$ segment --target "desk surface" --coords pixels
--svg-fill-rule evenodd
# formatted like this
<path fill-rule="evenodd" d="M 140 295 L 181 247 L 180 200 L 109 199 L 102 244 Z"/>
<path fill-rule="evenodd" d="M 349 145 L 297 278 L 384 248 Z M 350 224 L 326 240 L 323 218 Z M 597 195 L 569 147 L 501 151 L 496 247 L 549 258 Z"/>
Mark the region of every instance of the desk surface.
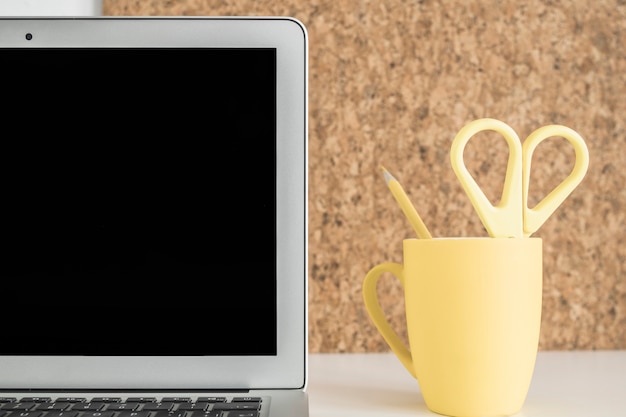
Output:
<path fill-rule="evenodd" d="M 309 354 L 309 381 L 307 389 L 310 403 L 310 417 L 394 417 L 439 416 L 427 409 L 419 390 L 419 384 L 405 369 L 392 353 L 368 353 L 364 354 Z M 538 355 L 530 389 L 522 411 L 514 417 L 613 417 L 626 416 L 626 351 L 541 351 Z"/>

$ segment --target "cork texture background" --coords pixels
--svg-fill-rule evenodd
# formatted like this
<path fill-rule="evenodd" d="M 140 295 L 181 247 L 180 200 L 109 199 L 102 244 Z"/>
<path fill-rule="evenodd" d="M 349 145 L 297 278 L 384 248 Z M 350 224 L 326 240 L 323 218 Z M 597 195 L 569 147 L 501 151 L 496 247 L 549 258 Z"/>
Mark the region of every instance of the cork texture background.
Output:
<path fill-rule="evenodd" d="M 402 1 L 282 0 L 103 0 L 103 15 L 261 15 L 297 17 L 307 28 L 309 36 L 309 344 L 311 352 L 373 352 L 389 350 L 364 309 L 361 287 L 366 272 L 382 261 L 402 261 L 402 240 L 415 235 L 385 184 L 380 168 L 382 164 L 400 181 L 434 237 L 488 235 L 450 167 L 449 154 L 452 139 L 467 122 L 490 116 L 509 124 L 523 139 L 540 125 L 561 124 L 576 130 L 587 142 L 591 159 L 586 178 L 534 235 L 544 240 L 543 307 L 539 350 L 626 349 L 626 1 L 622 0 L 488 0 Z M 568 175 L 573 165 L 573 151 L 563 139 L 555 138 L 540 144 L 533 159 L 529 202 L 532 206 Z M 507 152 L 503 139 L 488 135 L 469 143 L 466 153 L 467 164 L 488 196 L 497 203 L 502 188 Z M 384 276 L 379 284 L 380 301 L 394 328 L 405 338 L 403 293 L 396 278 Z"/>

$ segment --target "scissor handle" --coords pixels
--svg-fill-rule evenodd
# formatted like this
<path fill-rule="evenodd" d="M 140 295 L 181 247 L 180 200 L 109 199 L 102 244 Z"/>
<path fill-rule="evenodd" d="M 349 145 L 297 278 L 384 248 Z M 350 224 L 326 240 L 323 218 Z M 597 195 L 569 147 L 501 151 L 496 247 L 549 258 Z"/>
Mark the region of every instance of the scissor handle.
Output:
<path fill-rule="evenodd" d="M 528 237 L 540 228 L 547 219 L 578 185 L 586 174 L 589 163 L 589 155 L 587 145 L 581 136 L 575 131 L 567 127 L 559 125 L 547 125 L 536 130 L 523 142 L 523 170 L 524 236 Z M 575 164 L 570 174 L 537 204 L 532 208 L 528 208 L 528 195 L 532 155 L 536 147 L 544 140 L 551 137 L 562 137 L 569 141 L 575 150 Z"/>
<path fill-rule="evenodd" d="M 510 126 L 496 119 L 484 118 L 471 122 L 461 129 L 453 140 L 450 154 L 452 167 L 461 184 L 473 205 L 489 235 L 493 237 L 523 237 L 522 174 L 522 145 L 516 133 Z M 508 145 L 509 154 L 502 195 L 498 206 L 493 206 L 465 166 L 463 153 L 466 145 L 471 138 L 478 133 L 487 130 L 496 131 L 504 137 Z"/>

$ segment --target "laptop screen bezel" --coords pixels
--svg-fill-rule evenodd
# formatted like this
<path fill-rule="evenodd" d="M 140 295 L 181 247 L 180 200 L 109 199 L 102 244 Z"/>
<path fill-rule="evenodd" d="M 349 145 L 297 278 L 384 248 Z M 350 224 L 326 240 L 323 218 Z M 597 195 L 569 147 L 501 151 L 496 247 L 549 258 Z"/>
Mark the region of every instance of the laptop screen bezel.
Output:
<path fill-rule="evenodd" d="M 22 356 L 18 355 L 0 356 L 0 390 L 32 389 L 117 390 L 181 390 L 303 388 L 306 378 L 307 334 L 307 119 L 307 35 L 303 24 L 293 18 L 283 17 L 85 17 L 76 18 L 43 17 L 39 18 L 0 18 L 0 47 L 49 48 L 70 47 L 91 48 L 210 47 L 233 48 L 276 48 L 276 131 L 277 135 L 276 152 L 277 324 L 277 355 L 256 356 Z M 25 33 L 33 34 L 28 40 Z"/>

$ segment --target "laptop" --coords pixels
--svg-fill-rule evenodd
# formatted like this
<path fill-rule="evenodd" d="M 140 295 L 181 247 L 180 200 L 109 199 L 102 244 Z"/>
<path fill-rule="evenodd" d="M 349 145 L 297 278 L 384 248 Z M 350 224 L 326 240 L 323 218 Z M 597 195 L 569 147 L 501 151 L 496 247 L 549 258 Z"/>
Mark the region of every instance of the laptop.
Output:
<path fill-rule="evenodd" d="M 0 143 L 3 219 L 1 230 L 0 283 L 3 335 L 0 342 L 0 417 L 307 417 L 307 34 L 302 22 L 286 17 L 4 17 L 0 19 L 0 76 L 4 82 L 2 122 L 5 128 Z"/>

